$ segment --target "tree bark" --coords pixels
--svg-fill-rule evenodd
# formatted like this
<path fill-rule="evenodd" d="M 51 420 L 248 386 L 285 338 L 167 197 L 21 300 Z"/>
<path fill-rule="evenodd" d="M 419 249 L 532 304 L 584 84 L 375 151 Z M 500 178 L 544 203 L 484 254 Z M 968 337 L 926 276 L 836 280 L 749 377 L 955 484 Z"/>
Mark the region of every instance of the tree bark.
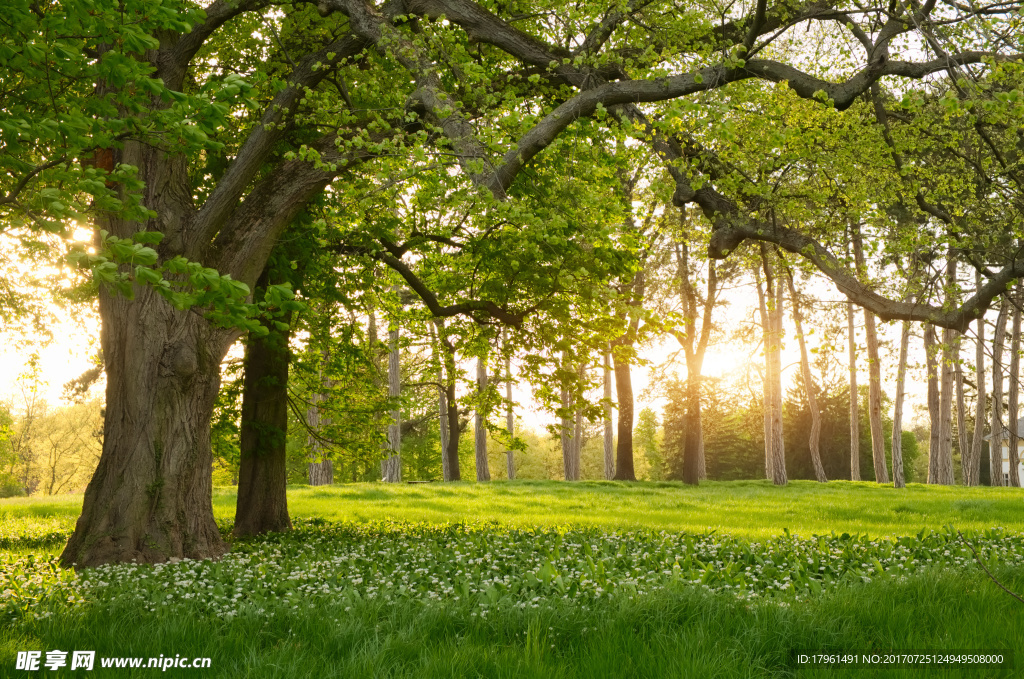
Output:
<path fill-rule="evenodd" d="M 460 424 L 458 406 L 456 396 L 456 356 L 454 346 L 446 334 L 443 322 L 437 319 L 436 324 L 443 365 L 443 388 L 439 398 L 439 407 L 442 413 L 442 421 L 446 427 L 443 431 L 442 442 L 443 472 L 445 481 L 461 481 L 459 453 L 459 442 L 462 428 Z"/>
<path fill-rule="evenodd" d="M 1003 398 L 1002 389 L 1003 385 L 1002 360 L 1005 336 L 1005 329 L 1009 306 L 1005 295 L 1001 300 L 994 333 L 993 346 L 993 385 L 990 446 L 990 486 L 1004 486 L 1004 479 L 1002 469 L 1002 442 L 1006 434 L 1003 423 Z"/>
<path fill-rule="evenodd" d="M 766 478 L 770 480 L 774 478 L 774 462 L 772 428 L 772 395 L 769 362 L 770 333 L 769 329 L 770 325 L 768 306 L 766 302 L 766 297 L 770 290 L 763 290 L 760 269 L 755 266 L 754 270 L 755 284 L 758 295 L 760 320 L 762 329 L 762 343 L 765 360 L 765 370 L 762 382 L 763 404 L 763 428 L 765 452 L 765 470 Z"/>
<path fill-rule="evenodd" d="M 882 421 L 882 398 L 880 364 L 875 316 L 871 311 L 864 308 L 866 345 L 868 354 L 869 372 L 869 392 L 868 407 L 869 425 L 871 436 L 873 465 L 876 483 L 889 483 L 889 477 L 885 457 Z M 866 276 L 866 265 L 859 226 L 854 224 L 851 228 L 855 265 L 859 273 Z"/>
<path fill-rule="evenodd" d="M 796 289 L 791 269 L 787 273 L 787 280 L 791 298 L 792 313 L 798 340 L 801 358 L 801 370 L 811 418 L 811 428 L 809 438 L 809 447 L 812 463 L 817 481 L 825 483 L 827 479 L 820 457 L 820 442 L 821 418 L 817 400 L 817 388 L 813 380 L 803 329 L 802 318 Z"/>
<path fill-rule="evenodd" d="M 291 529 L 287 506 L 287 454 L 286 450 L 288 417 L 287 388 L 290 358 L 288 344 L 290 330 L 281 331 L 271 323 L 267 323 L 268 333 L 265 337 L 250 334 L 244 362 L 243 397 L 241 418 L 239 479 L 234 530 L 234 536 L 250 536 Z M 257 287 L 257 294 L 266 287 L 267 281 L 265 273 Z M 290 313 L 283 322 L 290 323 Z"/>
<path fill-rule="evenodd" d="M 905 477 L 902 450 L 902 417 L 905 394 L 905 383 L 907 363 L 907 359 L 910 331 L 910 324 L 907 320 L 902 323 L 899 359 L 897 370 L 896 394 L 894 402 L 892 440 L 892 457 L 894 488 L 905 488 Z"/>
<path fill-rule="evenodd" d="M 401 481 L 401 409 L 397 405 L 401 392 L 401 380 L 399 343 L 400 335 L 398 325 L 394 323 L 389 333 L 388 393 L 390 397 L 396 405 L 390 414 L 391 421 L 388 428 L 388 444 L 389 456 L 381 462 L 382 478 L 385 482 L 397 483 Z"/>
<path fill-rule="evenodd" d="M 325 395 L 321 393 L 313 393 L 306 414 L 306 424 L 310 431 L 307 437 L 307 446 L 310 451 L 308 467 L 308 481 L 311 486 L 329 485 L 333 483 L 334 478 L 333 461 L 323 456 L 324 447 L 320 438 L 315 434 L 320 434 L 322 427 L 330 423 L 329 419 L 321 416 L 319 404 L 325 401 Z M 321 384 L 325 387 L 330 387 L 330 380 L 323 376 L 323 368 L 321 368 Z M 326 363 L 329 355 L 327 351 L 322 351 L 321 356 L 322 365 Z"/>
<path fill-rule="evenodd" d="M 953 348 L 956 343 L 954 331 L 944 327 L 942 334 L 942 362 L 940 376 L 941 381 L 939 406 L 940 422 L 939 445 L 937 451 L 937 456 L 931 459 L 936 465 L 934 477 L 934 483 L 945 485 L 951 485 L 955 483 L 953 472 L 952 449 L 952 406 L 954 386 L 954 361 L 958 359 L 953 354 Z"/>
<path fill-rule="evenodd" d="M 572 457 L 574 468 L 574 480 L 579 480 L 581 477 L 581 462 L 583 439 L 583 411 L 579 406 L 577 401 L 574 416 L 574 429 L 572 441 Z M 578 368 L 577 376 L 581 391 L 582 390 L 586 375 L 586 359 L 581 358 Z"/>
<path fill-rule="evenodd" d="M 158 563 L 171 558 L 211 558 L 227 551 L 212 514 L 212 455 L 210 445 L 210 423 L 220 384 L 219 366 L 237 332 L 215 328 L 199 314 L 175 309 L 151 289 L 135 285 L 133 300 L 100 289 L 101 342 L 107 378 L 103 449 L 99 463 L 85 493 L 82 512 L 74 532 L 61 555 L 62 566 L 90 567 L 112 562 Z"/>
<path fill-rule="evenodd" d="M 1008 486 L 1013 487 L 1020 487 L 1019 468 L 1019 429 L 1018 425 L 1019 415 L 1018 400 L 1020 387 L 1021 306 L 1020 294 L 1014 299 L 1011 326 L 1010 357 L 1008 388 L 1008 407 L 1009 411 L 1007 416 L 1009 469 L 1008 470 Z"/>
<path fill-rule="evenodd" d="M 924 327 L 924 344 L 926 359 L 927 381 L 927 404 L 930 424 L 929 439 L 929 461 L 927 483 L 932 484 L 937 483 L 938 460 L 941 441 L 939 371 L 937 354 L 938 350 L 934 327 L 927 323 Z"/>
<path fill-rule="evenodd" d="M 606 480 L 612 480 L 615 475 L 614 441 L 612 415 L 612 408 L 611 361 L 610 350 L 604 352 L 603 361 L 604 417 L 604 435 L 603 439 L 604 449 L 604 474 Z"/>
<path fill-rule="evenodd" d="M 571 397 L 568 385 L 563 384 L 561 391 L 561 408 L 563 412 L 560 425 L 560 439 L 563 456 L 563 478 L 567 481 L 579 481 L 579 459 L 577 454 L 575 422 L 576 418 L 574 398 Z M 567 374 L 569 370 L 568 358 L 563 352 L 562 361 L 562 371 Z"/>
<path fill-rule="evenodd" d="M 514 424 L 515 426 L 512 398 L 512 387 L 511 356 L 510 351 L 506 356 L 505 364 L 507 409 L 506 414 L 506 427 L 510 442 L 514 436 Z M 508 480 L 515 480 L 514 451 L 510 448 L 506 451 L 507 473 Z M 507 343 L 507 331 L 504 331 L 506 351 L 508 350 Z"/>
<path fill-rule="evenodd" d="M 853 302 L 847 302 L 847 312 L 849 364 L 850 404 L 850 457 L 851 481 L 861 481 L 860 465 L 859 402 L 859 395 L 857 381 L 857 354 Z"/>
<path fill-rule="evenodd" d="M 954 384 L 955 392 L 954 396 L 957 425 L 958 445 L 961 458 L 961 468 L 963 468 L 964 460 L 969 454 L 968 434 L 966 426 L 966 411 L 962 363 L 960 359 L 960 335 L 955 338 L 955 346 L 953 352 L 955 358 L 954 367 Z"/>
<path fill-rule="evenodd" d="M 614 480 L 636 481 L 634 468 L 633 447 L 634 400 L 631 379 L 629 359 L 620 352 L 613 351 L 613 357 L 616 391 L 618 407 L 616 459 Z"/>
<path fill-rule="evenodd" d="M 771 473 L 771 479 L 775 485 L 785 485 L 788 481 L 785 464 L 785 457 L 782 416 L 781 354 L 784 289 L 771 264 L 766 246 L 761 247 L 761 259 L 765 277 L 765 299 L 771 300 L 771 305 L 766 311 L 767 328 L 765 349 L 766 357 L 766 376 L 769 418 L 766 428 L 766 436 L 771 440 L 766 442 L 766 455 L 771 461 L 768 467 Z"/>
<path fill-rule="evenodd" d="M 487 452 L 487 432 L 485 424 L 485 418 L 481 403 L 487 388 L 488 380 L 486 361 L 482 358 L 477 358 L 477 390 L 479 399 L 475 415 L 475 449 L 476 477 L 478 482 L 491 481 Z"/>
<path fill-rule="evenodd" d="M 985 335 L 985 321 L 983 316 L 977 319 L 976 356 L 976 392 L 977 398 L 972 442 L 968 452 L 962 455 L 962 474 L 965 486 L 976 486 L 980 484 L 980 460 L 984 437 L 986 401 L 987 393 L 985 381 L 984 341 Z M 976 282 L 980 285 L 980 272 L 976 272 Z"/>
<path fill-rule="evenodd" d="M 684 312 L 684 331 L 675 335 L 684 351 L 687 368 L 686 397 L 686 434 L 684 438 L 683 463 L 683 481 L 694 486 L 706 477 L 706 462 L 704 456 L 701 409 L 702 405 L 702 374 L 703 362 L 712 329 L 711 319 L 718 292 L 717 268 L 713 260 L 708 261 L 707 293 L 703 302 L 702 315 L 699 335 L 697 331 L 698 297 L 692 278 L 687 237 L 687 213 L 684 207 L 680 212 L 680 231 L 683 236 L 675 245 L 677 264 L 677 275 Z"/>

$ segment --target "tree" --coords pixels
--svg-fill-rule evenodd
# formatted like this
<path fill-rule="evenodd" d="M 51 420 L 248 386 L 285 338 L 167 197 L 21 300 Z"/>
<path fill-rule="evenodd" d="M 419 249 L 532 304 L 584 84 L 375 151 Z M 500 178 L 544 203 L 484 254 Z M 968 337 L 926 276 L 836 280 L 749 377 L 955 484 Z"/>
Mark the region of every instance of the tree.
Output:
<path fill-rule="evenodd" d="M 821 419 L 817 401 L 817 388 L 813 380 L 806 345 L 798 296 L 793 277 L 792 269 L 787 267 L 786 276 L 790 294 L 793 318 L 800 350 L 800 359 L 804 390 L 807 398 L 811 419 L 811 427 L 808 440 L 810 453 L 816 479 L 823 483 L 828 480 L 821 462 L 820 445 Z"/>
<path fill-rule="evenodd" d="M 697 272 L 691 261 L 688 240 L 694 235 L 688 224 L 686 208 L 681 208 L 680 213 L 681 231 L 675 245 L 677 269 L 676 273 L 682 305 L 682 328 L 675 330 L 673 334 L 682 346 L 686 360 L 688 397 L 687 416 L 688 427 L 683 457 L 683 472 L 681 477 L 686 483 L 697 485 L 705 467 L 701 407 L 701 390 L 703 363 L 713 327 L 712 314 L 718 295 L 718 268 L 713 260 L 708 260 L 706 292 L 701 300 L 694 284 Z M 699 314 L 701 323 L 699 334 L 696 329 Z M 701 310 L 698 314 L 698 302 Z"/>
<path fill-rule="evenodd" d="M 248 536 L 291 529 L 287 505 L 286 447 L 288 424 L 288 401 L 287 396 L 289 365 L 290 311 L 282 321 L 270 321 L 265 335 L 252 334 L 246 347 L 241 418 L 239 479 L 234 530 L 235 536 Z M 265 295 L 275 273 L 273 265 L 269 264 L 256 285 L 257 294 Z"/>
<path fill-rule="evenodd" d="M 783 293 L 782 282 L 777 277 L 766 247 L 762 244 L 760 251 L 765 286 L 762 292 L 760 277 L 755 267 L 755 272 L 759 303 L 765 360 L 764 381 L 764 396 L 765 406 L 764 417 L 766 476 L 776 485 L 785 485 L 787 481 L 782 414 L 782 370 L 781 359 L 783 304 Z"/>
<path fill-rule="evenodd" d="M 611 359 L 609 350 L 602 351 L 603 359 L 603 379 L 604 415 L 603 422 L 604 426 L 603 437 L 604 463 L 604 479 L 609 480 L 614 479 L 615 471 L 614 442 L 612 414 L 613 407 L 612 396 Z"/>
<path fill-rule="evenodd" d="M 477 357 L 477 405 L 475 411 L 475 444 L 476 478 L 478 482 L 491 481 L 487 454 L 487 429 L 486 425 L 487 409 L 485 403 L 485 393 L 488 388 L 488 379 L 486 359 L 482 357 Z"/>
<path fill-rule="evenodd" d="M 872 452 L 875 480 L 881 483 L 888 483 L 889 479 L 886 467 L 882 428 L 881 395 L 881 370 L 874 313 L 865 308 L 864 313 L 866 343 L 868 356 L 869 378 L 869 405 L 868 410 L 872 447 Z M 866 269 L 860 225 L 853 224 L 851 228 L 854 254 L 857 270 Z"/>
<path fill-rule="evenodd" d="M 698 96 L 743 81 L 787 82 L 795 95 L 844 110 L 882 76 L 920 78 L 954 64 L 977 63 L 986 55 L 970 50 L 915 64 L 890 53 L 890 44 L 910 32 L 951 24 L 968 28 L 987 8 L 946 8 L 951 16 L 933 16 L 934 5 L 895 8 L 875 31 L 871 12 L 823 14 L 816 3 L 769 7 L 763 2 L 748 15 L 710 25 L 702 8 L 685 13 L 663 3 L 574 7 L 569 32 L 549 26 L 544 10 L 512 23 L 513 9 L 490 10 L 469 0 L 430 0 L 374 6 L 360 0 L 324 0 L 316 5 L 272 6 L 262 0 L 217 0 L 203 9 L 185 0 L 130 1 L 99 9 L 71 1 L 14 7 L 0 68 L 25 75 L 4 110 L 17 112 L 10 145 L 5 141 L 0 206 L 16 218 L 36 225 L 92 214 L 101 232 L 99 253 L 83 258 L 103 284 L 99 294 L 108 389 L 103 456 L 84 499 L 82 517 L 61 559 L 66 565 L 216 556 L 225 549 L 212 516 L 210 419 L 219 389 L 219 364 L 240 333 L 260 327 L 246 301 L 286 225 L 333 182 L 332 198 L 361 193 L 366 175 L 405 176 L 435 162 L 438 186 L 454 161 L 460 170 L 457 203 L 511 218 L 533 237 L 539 230 L 544 180 L 526 188 L 515 180 L 525 172 L 542 177 L 564 157 L 565 132 L 588 116 L 625 137 L 622 121 L 671 160 L 678 200 L 697 203 L 717 221 L 712 254 L 725 253 L 749 227 L 755 235 L 762 224 L 743 219 L 710 185 L 695 190 L 678 143 L 650 125 L 639 104 Z M 778 34 L 838 18 L 837 29 L 863 44 L 862 56 L 831 82 L 766 53 Z M 520 324 L 529 307 L 482 294 L 466 306 L 436 304 L 433 315 L 469 313 Z M 921 307 L 905 313 L 956 325 L 966 315 Z M 808 245 L 768 229 L 786 248 L 798 253 Z M 56 97 L 44 96 L 54 74 L 62 74 Z M 825 255 L 812 255 L 840 279 Z M 616 349 L 616 362 L 629 361 L 629 350 Z M 616 474 L 632 476 L 624 458 Z M 629 450 L 628 436 L 619 435 L 620 450 Z"/>

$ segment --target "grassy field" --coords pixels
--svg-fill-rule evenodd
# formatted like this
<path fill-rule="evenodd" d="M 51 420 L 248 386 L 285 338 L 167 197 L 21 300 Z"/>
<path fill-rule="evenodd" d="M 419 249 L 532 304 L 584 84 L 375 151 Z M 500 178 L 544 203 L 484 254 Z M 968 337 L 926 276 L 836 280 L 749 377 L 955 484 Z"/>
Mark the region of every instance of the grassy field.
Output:
<path fill-rule="evenodd" d="M 673 484 L 515 482 L 490 484 L 400 485 L 361 484 L 289 489 L 295 532 L 236 543 L 221 561 L 102 568 L 77 574 L 55 568 L 55 558 L 78 513 L 81 497 L 0 500 L 0 676 L 35 676 L 14 668 L 17 651 L 96 650 L 98 658 L 210 657 L 210 669 L 168 669 L 165 676 L 202 677 L 826 677 L 1021 676 L 1020 668 L 806 668 L 794 663 L 797 652 L 1024 650 L 1024 607 L 984 575 L 971 548 L 1007 588 L 1024 593 L 1024 496 L 1019 489 L 912 487 L 902 492 L 872 484 L 798 482 L 780 489 L 763 482 L 710 483 L 695 489 Z M 152 677 L 155 669 L 100 668 L 93 672 L 57 672 L 48 676 Z M 232 489 L 216 490 L 214 509 L 226 532 L 235 506 Z"/>
<path fill-rule="evenodd" d="M 326 487 L 297 486 L 289 488 L 289 507 L 292 517 L 363 521 L 388 520 L 437 523 L 475 521 L 493 521 L 518 526 L 584 525 L 611 528 L 653 528 L 661 530 L 701 532 L 713 530 L 751 539 L 762 539 L 780 534 L 784 529 L 803 535 L 850 532 L 881 536 L 908 535 L 923 529 L 953 525 L 962 529 L 981 529 L 997 526 L 1024 533 L 1024 493 L 1021 489 L 980 487 L 968 488 L 910 484 L 904 491 L 871 483 L 796 481 L 781 489 L 766 481 L 709 482 L 695 488 L 672 482 L 627 484 L 617 482 L 587 481 L 575 483 L 526 481 L 522 482 L 435 484 L 349 484 Z M 81 507 L 81 495 L 0 500 L 0 527 L 71 530 Z M 219 520 L 232 520 L 235 509 L 234 488 L 216 488 L 214 494 L 214 513 Z"/>

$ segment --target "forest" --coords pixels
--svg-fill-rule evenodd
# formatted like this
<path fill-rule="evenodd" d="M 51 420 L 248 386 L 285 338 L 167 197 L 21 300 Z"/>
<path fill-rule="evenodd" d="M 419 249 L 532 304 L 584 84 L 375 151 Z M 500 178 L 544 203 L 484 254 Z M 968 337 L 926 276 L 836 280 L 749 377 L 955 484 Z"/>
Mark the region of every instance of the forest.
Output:
<path fill-rule="evenodd" d="M 36 602 L 104 589 L 94 574 L 110 569 L 268 559 L 275 543 L 294 557 L 307 539 L 359 571 L 374 540 L 393 540 L 398 557 L 448 564 L 443 531 L 511 572 L 527 534 L 550 551 L 525 580 L 471 580 L 461 589 L 394 583 L 432 597 L 481 597 L 485 610 L 532 587 L 570 599 L 612 592 L 639 601 L 675 571 L 687 582 L 762 592 L 736 564 L 765 564 L 761 546 L 736 538 L 624 538 L 620 552 L 574 545 L 598 539 L 561 493 L 580 493 L 578 503 L 653 503 L 660 488 L 674 488 L 680 502 L 742 502 L 751 487 L 767 492 L 779 548 L 812 561 L 845 548 L 851 570 L 808 574 L 790 563 L 771 572 L 803 593 L 892 571 L 907 558 L 959 567 L 1009 548 L 1000 577 L 1019 582 L 1017 517 L 993 524 L 1021 486 L 1024 413 L 1020 402 L 1024 245 L 1024 11 L 1020 2 L 935 0 L 605 0 L 13 0 L 0 21 L 0 315 L 8 345 L 89 344 L 90 369 L 65 384 L 59 403 L 44 396 L 38 355 L 21 371 L 0 414 L 0 489 L 12 550 L 59 549 L 49 563 L 84 589 L 58 583 Z M 851 547 L 790 536 L 797 505 L 816 517 L 834 502 L 870 517 L 870 496 L 894 515 L 869 525 L 891 535 L 907 512 L 918 542 L 882 547 L 834 525 Z M 493 534 L 473 526 L 389 525 L 388 503 L 428 496 L 447 507 L 452 492 L 504 525 Z M 570 534 L 505 516 L 505 497 L 529 503 L 527 490 L 549 499 Z M 354 524 L 323 524 L 324 499 L 367 493 Z M 520 631 L 526 657 L 548 642 L 533 621 Z M 916 509 L 928 498 L 949 498 L 956 511 Z M 23 564 L 0 576 L 0 585 L 27 582 Z M 978 521 L 967 538 L 941 519 Z M 369 595 L 359 581 L 346 591 L 352 608 Z M 31 506 L 57 523 L 27 528 Z M 76 318 L 77 332 L 55 324 L 57 314 Z"/>

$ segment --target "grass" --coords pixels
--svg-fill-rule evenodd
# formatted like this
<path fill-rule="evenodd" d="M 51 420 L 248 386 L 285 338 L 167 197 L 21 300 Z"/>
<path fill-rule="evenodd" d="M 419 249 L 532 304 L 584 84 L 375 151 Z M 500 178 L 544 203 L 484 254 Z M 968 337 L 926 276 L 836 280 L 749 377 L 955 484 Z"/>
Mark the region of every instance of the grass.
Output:
<path fill-rule="evenodd" d="M 696 532 L 715 530 L 750 539 L 762 539 L 778 535 L 785 529 L 804 535 L 844 532 L 884 536 L 913 534 L 922 529 L 953 525 L 963 529 L 981 529 L 997 526 L 1024 533 L 1024 505 L 1020 489 L 979 487 L 968 488 L 910 484 L 904 491 L 872 483 L 837 481 L 826 484 L 799 480 L 779 489 L 766 481 L 708 482 L 695 489 L 675 482 L 633 483 L 587 481 L 570 484 L 562 482 L 520 481 L 485 484 L 348 484 L 325 487 L 290 486 L 289 507 L 292 517 L 358 521 L 393 520 L 436 523 L 459 521 L 493 521 L 518 526 L 584 525 L 611 528 L 646 528 Z M 82 506 L 80 494 L 47 498 L 20 498 L 0 500 L 0 525 L 18 531 L 71 530 Z M 216 488 L 212 499 L 217 520 L 232 520 L 235 508 L 235 489 Z"/>
<path fill-rule="evenodd" d="M 1020 670 L 941 668 L 796 668 L 793 653 L 910 650 L 1024 649 L 1024 606 L 989 581 L 950 525 L 965 531 L 999 579 L 1013 591 L 1024 592 L 1024 509 L 1019 489 L 912 487 L 903 492 L 870 484 L 794 483 L 781 490 L 763 482 L 710 483 L 695 489 L 672 484 L 514 482 L 488 484 L 294 487 L 288 496 L 297 531 L 234 544 L 232 554 L 218 562 L 184 562 L 156 567 L 118 566 L 74 574 L 54 568 L 54 556 L 77 514 L 80 498 L 0 500 L 0 599 L 0 676 L 33 676 L 12 670 L 18 650 L 89 649 L 101 656 L 210 656 L 210 670 L 168 670 L 166 676 L 215 677 L 651 677 L 1010 677 Z M 217 489 L 213 503 L 218 519 L 229 522 L 235 503 L 231 489 Z M 152 677 L 153 669 L 107 669 L 79 676 Z"/>

